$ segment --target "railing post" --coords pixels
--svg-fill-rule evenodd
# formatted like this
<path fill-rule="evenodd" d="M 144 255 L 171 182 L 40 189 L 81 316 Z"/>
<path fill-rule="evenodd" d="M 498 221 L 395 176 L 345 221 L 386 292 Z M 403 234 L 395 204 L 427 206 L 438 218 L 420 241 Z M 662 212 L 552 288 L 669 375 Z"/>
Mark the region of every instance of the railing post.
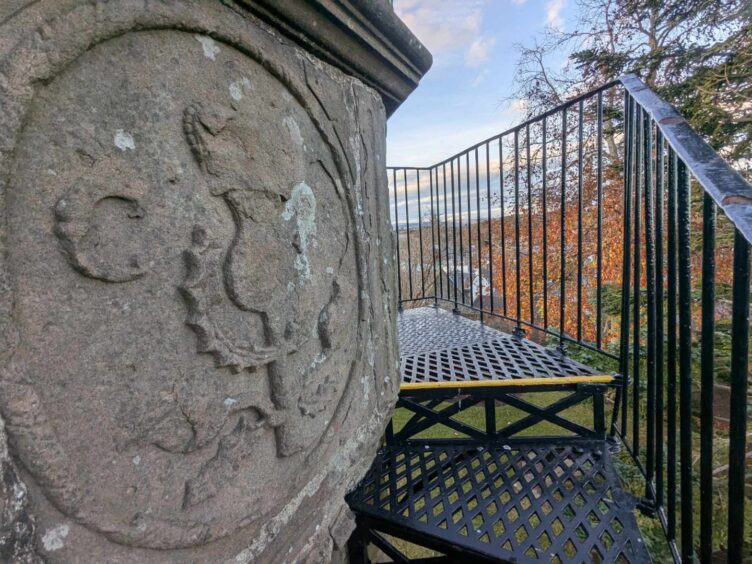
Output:
<path fill-rule="evenodd" d="M 677 156 L 669 145 L 668 154 L 668 199 L 667 222 L 667 380 L 667 489 L 667 525 L 669 541 L 674 541 L 676 537 L 676 444 L 677 396 L 676 392 L 677 374 L 677 212 Z"/>
<path fill-rule="evenodd" d="M 460 271 L 460 301 L 465 306 L 465 286 L 464 251 L 463 222 L 462 199 L 462 176 L 461 172 L 462 164 L 462 160 L 460 156 L 457 159 L 457 195 L 458 213 L 459 249 Z M 468 190 L 469 188 L 469 157 L 466 153 L 466 186 Z M 456 265 L 455 267 L 455 282 L 456 280 Z"/>
<path fill-rule="evenodd" d="M 446 171 L 446 163 L 442 163 L 443 186 L 444 218 L 444 238 L 446 274 L 446 295 L 448 300 L 451 300 L 451 289 L 449 283 L 449 273 L 450 269 L 449 256 L 448 222 L 447 192 Z"/>
<path fill-rule="evenodd" d="M 678 184 L 678 248 L 679 254 L 678 271 L 679 293 L 679 339 L 680 453 L 681 530 L 681 554 L 683 562 L 691 562 L 694 555 L 693 539 L 692 458 L 692 431 L 691 348 L 692 330 L 691 307 L 691 259 L 690 236 L 690 181 L 685 163 L 679 159 L 677 168 Z"/>
<path fill-rule="evenodd" d="M 394 197 L 395 219 L 396 243 L 397 270 L 398 292 L 398 310 L 402 312 L 402 286 L 401 267 L 400 244 L 400 236 L 398 207 L 397 190 L 396 169 L 392 169 L 392 184 Z"/>
<path fill-rule="evenodd" d="M 636 147 L 634 189 L 634 211 L 633 215 L 634 225 L 633 311 L 632 366 L 633 428 L 633 454 L 639 459 L 640 445 L 640 378 L 641 336 L 640 332 L 641 278 L 641 197 L 640 182 L 642 177 L 644 148 L 643 141 L 643 109 L 637 104 L 635 110 L 635 120 L 636 130 L 635 141 Z"/>
<path fill-rule="evenodd" d="M 514 134 L 514 165 L 515 169 L 514 182 L 515 235 L 515 267 L 516 281 L 515 286 L 516 308 L 516 325 L 514 331 L 514 335 L 519 338 L 525 335 L 521 325 L 521 320 L 522 316 L 521 309 L 521 282 L 520 259 L 520 221 L 519 198 L 519 176 L 520 172 L 519 155 L 519 129 L 515 129 Z"/>
<path fill-rule="evenodd" d="M 438 301 L 439 297 L 443 297 L 443 282 L 441 277 L 442 269 L 441 244 L 441 227 L 439 203 L 440 198 L 439 187 L 438 168 L 432 167 L 430 171 L 431 195 L 431 209 L 432 243 L 435 239 L 435 243 L 432 246 L 434 286 L 433 290 L 434 298 L 434 306 L 438 307 Z M 434 204 L 434 185 L 435 187 L 436 199 Z"/>
<path fill-rule="evenodd" d="M 657 157 L 656 166 L 655 207 L 655 255 L 656 259 L 655 270 L 656 304 L 655 321 L 656 325 L 655 344 L 656 348 L 655 353 L 656 375 L 655 385 L 656 391 L 656 470 L 655 474 L 656 494 L 656 503 L 659 507 L 663 505 L 664 491 L 664 480 L 663 476 L 664 466 L 664 313 L 664 259 L 663 229 L 664 213 L 665 166 L 663 137 L 658 127 L 656 134 L 656 153 Z"/>
<path fill-rule="evenodd" d="M 566 355 L 566 348 L 564 342 L 565 321 L 566 287 L 566 189 L 567 163 L 567 107 L 562 108 L 561 177 L 560 238 L 560 301 L 559 338 L 558 350 L 560 354 Z"/>
<path fill-rule="evenodd" d="M 424 254 L 423 231 L 423 220 L 421 202 L 420 170 L 421 169 L 416 169 L 416 177 L 417 199 L 418 210 L 419 230 L 420 265 L 421 279 L 421 299 L 426 298 L 425 281 L 425 275 L 424 273 L 425 269 Z"/>
<path fill-rule="evenodd" d="M 470 175 L 470 153 L 466 153 L 466 180 L 467 214 L 467 230 L 468 270 L 468 274 L 470 290 L 470 301 L 469 306 L 473 308 L 472 298 L 473 276 L 473 262 L 472 239 L 472 221 Z M 463 282 L 463 305 L 465 302 L 465 292 L 464 290 L 465 286 Z M 477 179 L 477 148 L 476 150 L 476 181 Z"/>
<path fill-rule="evenodd" d="M 490 310 L 493 314 L 495 305 L 494 300 L 493 269 L 493 259 L 492 250 L 493 248 L 491 206 L 491 192 L 490 169 L 490 147 L 489 143 L 486 143 L 486 174 L 487 186 L 486 185 L 487 210 L 488 251 L 489 274 L 490 304 Z"/>
<path fill-rule="evenodd" d="M 479 169 L 479 158 L 478 149 L 476 146 L 475 154 L 476 188 L 476 233 L 477 255 L 477 270 L 480 317 L 481 322 L 484 322 L 484 307 L 482 278 L 481 253 L 482 246 L 481 241 L 481 229 L 480 206 L 480 192 Z"/>
<path fill-rule="evenodd" d="M 577 296 L 577 325 L 576 334 L 578 343 L 582 341 L 582 315 L 583 311 L 582 302 L 583 266 L 583 192 L 584 188 L 583 167 L 584 154 L 583 139 L 584 103 L 581 99 L 578 105 L 578 152 L 577 156 L 578 160 L 577 169 L 578 178 L 577 183 L 577 284 L 576 292 Z"/>
<path fill-rule="evenodd" d="M 621 391 L 622 410 L 621 419 L 621 435 L 626 439 L 628 431 L 627 409 L 628 405 L 629 349 L 630 283 L 631 259 L 631 230 L 632 174 L 632 155 L 634 131 L 633 114 L 634 103 L 630 95 L 625 90 L 625 134 L 624 139 L 625 163 L 624 167 L 623 228 L 622 244 L 623 248 L 622 268 L 621 309 L 620 338 L 620 371 L 622 376 Z"/>
<path fill-rule="evenodd" d="M 713 410 L 714 381 L 715 295 L 715 277 L 716 273 L 715 254 L 716 222 L 716 207 L 712 197 L 706 193 L 703 200 L 703 238 L 702 261 L 702 306 L 701 365 L 701 399 L 700 446 L 700 559 L 703 564 L 709 564 L 712 560 L 713 494 L 712 490 L 713 478 L 713 435 L 714 431 Z"/>
<path fill-rule="evenodd" d="M 405 216 L 406 228 L 408 272 L 408 280 L 409 298 L 411 302 L 414 298 L 413 287 L 413 274 L 411 248 L 411 236 L 408 192 L 407 185 L 407 169 L 403 168 L 403 188 L 405 200 Z"/>
<path fill-rule="evenodd" d="M 458 305 L 457 270 L 457 257 L 456 222 L 455 189 L 454 158 L 450 162 L 451 187 L 452 207 L 452 250 L 453 254 L 452 263 L 453 267 L 452 272 L 452 283 L 454 291 L 454 313 L 459 313 Z M 458 175 L 459 173 L 459 159 L 457 159 L 458 165 Z M 460 225 L 460 237 L 462 233 Z"/>
<path fill-rule="evenodd" d="M 744 525 L 747 407 L 749 337 L 750 279 L 750 245 L 742 234 L 737 230 L 735 234 L 732 327 L 730 432 L 728 507 L 729 505 L 728 534 L 729 544 L 727 562 L 741 562 L 744 557 Z"/>
<path fill-rule="evenodd" d="M 602 331 L 603 327 L 602 314 L 602 274 L 603 254 L 602 250 L 603 220 L 603 93 L 599 90 L 597 98 L 597 174 L 596 182 L 597 188 L 597 258 L 596 303 L 596 345 L 599 350 L 602 346 Z M 545 224 L 545 211 L 544 213 L 544 226 Z M 544 238 L 545 236 L 545 226 L 544 228 Z"/>
<path fill-rule="evenodd" d="M 652 157 L 653 145 L 651 117 L 645 112 L 643 116 L 644 154 L 644 166 L 645 238 L 646 259 L 647 305 L 647 367 L 646 374 L 647 378 L 646 433 L 646 479 L 645 498 L 654 503 L 653 496 L 652 483 L 654 478 L 655 452 L 655 375 L 656 369 L 655 348 L 656 323 L 655 314 L 656 307 L 655 266 L 655 254 L 653 182 L 653 162 Z"/>
<path fill-rule="evenodd" d="M 530 138 L 530 125 L 526 125 L 526 179 L 527 195 L 528 247 L 528 276 L 529 310 L 529 320 L 531 324 L 535 324 L 534 303 L 533 260 L 533 248 L 532 207 L 532 172 Z"/>
<path fill-rule="evenodd" d="M 542 266 L 543 286 L 543 329 L 548 330 L 548 270 L 547 266 L 548 260 L 548 240 L 547 233 L 548 229 L 547 206 L 547 123 L 547 119 L 544 115 L 542 122 L 542 228 L 543 262 Z"/>
<path fill-rule="evenodd" d="M 499 162 L 500 190 L 500 204 L 501 226 L 501 260 L 502 282 L 502 311 L 504 316 L 507 317 L 507 303 L 506 262 L 506 241 L 505 218 L 505 198 L 504 175 L 503 137 L 499 136 Z"/>

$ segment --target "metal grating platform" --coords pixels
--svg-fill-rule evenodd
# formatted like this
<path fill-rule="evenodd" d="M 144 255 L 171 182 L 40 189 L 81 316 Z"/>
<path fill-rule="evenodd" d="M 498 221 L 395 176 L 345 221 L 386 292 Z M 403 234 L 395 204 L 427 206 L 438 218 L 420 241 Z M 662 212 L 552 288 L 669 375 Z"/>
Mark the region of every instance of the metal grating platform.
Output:
<path fill-rule="evenodd" d="M 549 378 L 597 375 L 596 371 L 529 340 L 517 338 L 488 327 L 480 323 L 439 308 L 426 307 L 406 310 L 399 314 L 398 319 L 402 383 L 475 381 L 491 379 L 496 380 L 528 378 Z"/>
<path fill-rule="evenodd" d="M 584 441 L 575 445 L 530 444 L 525 446 L 478 445 L 472 446 L 386 446 L 378 455 L 366 477 L 346 499 L 363 525 L 440 551 L 449 556 L 461 554 L 484 560 L 508 562 L 623 562 L 649 562 L 649 556 L 638 531 L 634 515 L 634 500 L 624 492 L 602 441 Z"/>

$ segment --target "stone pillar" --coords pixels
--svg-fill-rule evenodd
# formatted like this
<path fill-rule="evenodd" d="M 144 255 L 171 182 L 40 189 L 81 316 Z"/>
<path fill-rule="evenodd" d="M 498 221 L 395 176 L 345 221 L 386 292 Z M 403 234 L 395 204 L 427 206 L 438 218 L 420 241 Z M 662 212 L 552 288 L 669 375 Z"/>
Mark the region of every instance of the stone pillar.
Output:
<path fill-rule="evenodd" d="M 352 527 L 342 496 L 368 468 L 398 392 L 394 264 L 385 171 L 385 120 L 430 66 L 430 56 L 395 16 L 387 0 L 3 0 L 0 9 L 0 562 L 326 562 L 345 541 Z"/>

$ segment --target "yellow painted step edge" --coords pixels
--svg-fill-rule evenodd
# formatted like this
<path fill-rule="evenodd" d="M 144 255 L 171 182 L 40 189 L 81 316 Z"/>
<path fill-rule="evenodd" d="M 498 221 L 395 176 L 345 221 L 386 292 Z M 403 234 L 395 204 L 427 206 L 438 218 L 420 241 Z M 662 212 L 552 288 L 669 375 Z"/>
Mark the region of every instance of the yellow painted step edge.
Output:
<path fill-rule="evenodd" d="M 457 381 L 404 383 L 399 387 L 402 391 L 428 389 L 439 389 L 446 388 L 451 389 L 497 387 L 525 386 L 548 385 L 561 385 L 585 383 L 596 384 L 606 384 L 613 383 L 616 378 L 612 375 L 607 375 L 602 375 L 530 378 L 487 380 Z"/>

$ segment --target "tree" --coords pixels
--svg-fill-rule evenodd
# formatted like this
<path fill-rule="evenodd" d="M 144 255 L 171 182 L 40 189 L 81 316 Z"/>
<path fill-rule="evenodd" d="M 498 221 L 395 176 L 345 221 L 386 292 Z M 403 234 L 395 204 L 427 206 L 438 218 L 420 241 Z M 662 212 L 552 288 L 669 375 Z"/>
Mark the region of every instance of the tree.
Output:
<path fill-rule="evenodd" d="M 515 76 L 516 89 L 512 97 L 529 101 L 526 107 L 527 117 L 532 117 L 572 96 L 582 93 L 629 72 L 635 73 L 679 110 L 696 130 L 703 134 L 711 145 L 749 177 L 752 142 L 752 7 L 747 0 L 578 0 L 578 20 L 573 31 L 550 28 L 531 46 L 519 46 L 520 54 Z M 553 71 L 549 61 L 560 52 L 570 53 L 562 71 Z M 613 134 L 607 137 L 607 150 L 615 157 L 617 149 Z M 613 125 L 608 118 L 606 131 Z"/>

